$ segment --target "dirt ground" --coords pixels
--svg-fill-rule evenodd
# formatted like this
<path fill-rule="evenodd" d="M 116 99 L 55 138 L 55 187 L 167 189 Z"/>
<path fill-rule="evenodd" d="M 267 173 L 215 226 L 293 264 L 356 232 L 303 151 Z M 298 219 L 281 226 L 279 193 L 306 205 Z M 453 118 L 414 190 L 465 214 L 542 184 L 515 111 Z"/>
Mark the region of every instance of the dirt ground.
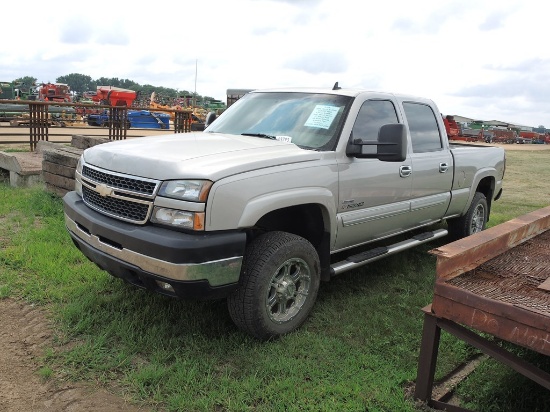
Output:
<path fill-rule="evenodd" d="M 121 411 L 130 412 L 143 412 L 147 410 L 130 404 L 122 395 L 85 383 L 58 382 L 54 379 L 45 381 L 38 374 L 39 364 L 38 359 L 43 355 L 43 351 L 51 342 L 52 331 L 44 312 L 40 309 L 11 299 L 0 299 L 0 411 L 11 412 L 63 412 L 82 411 L 109 412 Z M 507 150 L 550 150 L 550 145 L 500 145 Z"/>
<path fill-rule="evenodd" d="M 44 349 L 51 342 L 52 332 L 44 312 L 40 309 L 11 299 L 0 299 L 0 412 L 79 412 L 83 411 L 106 412 L 145 412 L 147 409 L 137 407 L 127 402 L 121 394 L 115 394 L 87 383 L 60 382 L 53 380 L 44 381 L 38 374 L 39 364 L 38 360 L 43 354 Z"/>

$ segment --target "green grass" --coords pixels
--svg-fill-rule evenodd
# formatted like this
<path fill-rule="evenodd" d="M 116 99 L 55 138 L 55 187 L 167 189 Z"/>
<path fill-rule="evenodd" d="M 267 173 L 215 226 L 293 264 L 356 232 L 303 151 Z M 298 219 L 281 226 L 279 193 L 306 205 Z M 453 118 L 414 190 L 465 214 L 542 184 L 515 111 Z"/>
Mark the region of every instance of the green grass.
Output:
<path fill-rule="evenodd" d="M 445 243 L 444 239 L 375 263 L 340 276 L 321 286 L 317 303 L 310 318 L 301 329 L 276 341 L 261 343 L 239 332 L 231 322 L 224 301 L 200 302 L 174 300 L 137 289 L 109 276 L 84 258 L 72 243 L 64 227 L 61 199 L 37 189 L 16 189 L 0 184 L 0 297 L 20 298 L 41 305 L 51 316 L 55 328 L 53 345 L 45 351 L 39 375 L 46 379 L 90 380 L 132 394 L 136 401 L 158 410 L 177 411 L 414 411 L 425 410 L 411 399 L 410 389 L 415 380 L 423 319 L 421 308 L 432 301 L 436 259 L 426 252 Z M 550 182 L 539 176 L 537 182 L 526 181 L 526 170 L 536 169 L 549 176 L 550 152 L 519 152 L 509 152 L 505 189 L 502 199 L 494 204 L 491 225 L 495 224 L 550 204 Z M 507 407 L 518 394 L 516 374 L 494 362 L 487 361 L 458 390 L 472 409 L 508 411 L 544 410 L 534 395 L 526 404 Z M 443 333 L 436 377 L 440 378 L 476 352 L 463 342 Z M 501 400 L 498 404 L 491 395 L 496 389 Z"/>
<path fill-rule="evenodd" d="M 502 223 L 515 217 L 520 216 L 542 207 L 550 205 L 550 151 L 546 150 L 540 150 L 536 151 L 507 151 L 507 163 L 503 186 L 503 192 L 502 199 L 494 203 L 492 208 L 490 226 Z"/>

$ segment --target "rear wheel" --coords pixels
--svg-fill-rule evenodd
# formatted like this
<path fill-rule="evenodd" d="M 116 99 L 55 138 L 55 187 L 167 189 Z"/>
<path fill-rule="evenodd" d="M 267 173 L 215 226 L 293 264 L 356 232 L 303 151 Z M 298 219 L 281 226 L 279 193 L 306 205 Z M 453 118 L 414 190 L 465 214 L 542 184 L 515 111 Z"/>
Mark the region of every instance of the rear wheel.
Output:
<path fill-rule="evenodd" d="M 238 288 L 228 299 L 229 312 L 235 324 L 243 331 L 261 340 L 266 340 L 286 334 L 300 327 L 310 314 L 315 302 L 320 282 L 320 266 L 318 254 L 310 242 L 299 236 L 284 232 L 269 232 L 260 236 L 251 243 L 246 252 Z"/>
<path fill-rule="evenodd" d="M 454 239 L 460 239 L 471 235 L 480 232 L 485 229 L 488 218 L 488 206 L 486 198 L 484 194 L 477 191 L 472 200 L 470 207 L 465 215 L 458 218 L 450 219 L 448 223 L 449 232 Z"/>

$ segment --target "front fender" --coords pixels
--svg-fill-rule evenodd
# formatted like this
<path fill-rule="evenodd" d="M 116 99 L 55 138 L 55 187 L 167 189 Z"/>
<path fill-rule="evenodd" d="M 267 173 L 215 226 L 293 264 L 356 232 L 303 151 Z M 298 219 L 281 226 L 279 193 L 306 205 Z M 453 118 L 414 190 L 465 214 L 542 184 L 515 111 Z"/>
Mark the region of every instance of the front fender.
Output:
<path fill-rule="evenodd" d="M 335 234 L 336 226 L 336 201 L 338 194 L 338 174 L 334 163 L 326 163 L 312 167 L 308 165 L 295 165 L 282 167 L 275 169 L 268 168 L 242 175 L 232 176 L 215 183 L 207 200 L 206 211 L 207 216 L 205 224 L 206 231 L 245 229 L 253 227 L 262 217 L 271 212 L 292 206 L 311 204 L 320 205 L 324 215 L 325 225 L 325 230 Z"/>
<path fill-rule="evenodd" d="M 336 208 L 332 192 L 325 188 L 321 187 L 312 187 L 308 188 L 297 188 L 271 193 L 267 193 L 248 202 L 241 216 L 238 224 L 239 228 L 244 228 L 253 226 L 265 215 L 276 210 L 299 205 L 312 204 L 317 204 L 321 206 L 325 223 L 325 230 L 334 233 L 336 229 Z"/>

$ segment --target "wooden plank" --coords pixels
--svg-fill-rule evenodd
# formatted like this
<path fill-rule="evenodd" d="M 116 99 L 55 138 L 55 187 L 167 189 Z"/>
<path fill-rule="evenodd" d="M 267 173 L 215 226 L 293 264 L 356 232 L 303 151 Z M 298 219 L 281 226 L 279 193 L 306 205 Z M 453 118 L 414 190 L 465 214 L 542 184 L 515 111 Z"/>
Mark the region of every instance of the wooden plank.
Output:
<path fill-rule="evenodd" d="M 71 179 L 66 177 L 57 175 L 47 172 L 43 172 L 43 178 L 44 182 L 63 189 L 70 190 L 74 190 L 75 184 L 75 179 Z"/>
<path fill-rule="evenodd" d="M 74 147 L 83 150 L 94 146 L 100 144 L 106 143 L 111 141 L 110 139 L 101 137 L 94 136 L 76 135 L 72 135 L 71 145 Z"/>
<path fill-rule="evenodd" d="M 66 177 L 73 179 L 75 178 L 75 168 L 72 167 L 54 163 L 44 160 L 42 163 L 42 170 L 49 173 Z"/>
<path fill-rule="evenodd" d="M 436 271 L 439 278 L 450 279 L 475 268 L 483 263 L 541 233 L 550 228 L 550 206 L 549 206 L 493 227 L 465 238 L 430 251 L 430 253 L 437 256 Z"/>
<path fill-rule="evenodd" d="M 55 149 L 46 149 L 43 153 L 43 157 L 45 161 L 58 164 L 64 165 L 68 167 L 76 168 L 79 158 L 80 158 L 80 154 L 70 152 L 65 150 Z"/>

